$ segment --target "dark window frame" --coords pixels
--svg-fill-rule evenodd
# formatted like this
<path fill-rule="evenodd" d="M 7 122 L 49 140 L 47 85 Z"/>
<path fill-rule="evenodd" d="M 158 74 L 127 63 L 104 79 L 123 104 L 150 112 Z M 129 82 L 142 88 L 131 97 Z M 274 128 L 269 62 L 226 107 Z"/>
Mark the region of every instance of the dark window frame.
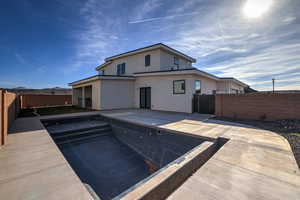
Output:
<path fill-rule="evenodd" d="M 145 67 L 151 66 L 151 55 L 149 54 L 145 56 Z"/>
<path fill-rule="evenodd" d="M 118 75 L 121 76 L 119 75 L 124 75 L 126 71 L 126 63 L 125 62 L 123 63 L 117 64 L 117 75 Z"/>
<path fill-rule="evenodd" d="M 185 79 L 180 80 L 173 80 L 173 94 L 186 94 L 186 83 Z M 184 87 L 183 91 L 184 90 L 185 91 L 178 93 L 176 93 L 175 90 L 175 82 L 182 82 L 183 80 Z M 181 86 L 182 88 L 182 85 Z"/>
<path fill-rule="evenodd" d="M 195 80 L 195 94 L 201 94 L 202 92 L 202 81 L 200 80 Z M 197 93 L 196 84 L 198 82 L 200 82 L 200 93 Z"/>
<path fill-rule="evenodd" d="M 122 63 L 121 66 L 122 66 L 121 69 L 121 73 L 122 75 L 125 74 L 126 70 L 126 63 Z"/>
<path fill-rule="evenodd" d="M 117 75 L 120 75 L 120 64 L 117 64 Z"/>
<path fill-rule="evenodd" d="M 177 68 L 178 70 L 179 66 L 179 61 L 180 63 L 179 58 L 180 57 L 174 56 L 174 57 L 174 64 Z"/>

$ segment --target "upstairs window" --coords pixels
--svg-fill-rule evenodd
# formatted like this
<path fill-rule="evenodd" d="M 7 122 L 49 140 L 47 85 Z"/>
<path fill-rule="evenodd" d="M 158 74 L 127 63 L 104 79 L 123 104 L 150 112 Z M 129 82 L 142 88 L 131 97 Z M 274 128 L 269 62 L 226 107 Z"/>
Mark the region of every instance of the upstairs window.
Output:
<path fill-rule="evenodd" d="M 124 63 L 120 64 L 117 64 L 117 75 L 121 75 L 125 74 L 126 68 L 125 70 L 126 64 Z"/>
<path fill-rule="evenodd" d="M 117 64 L 117 75 L 121 75 L 121 64 Z"/>
<path fill-rule="evenodd" d="M 151 56 L 150 55 L 146 55 L 145 58 L 145 65 L 146 67 L 151 65 Z"/>
<path fill-rule="evenodd" d="M 174 80 L 173 83 L 173 94 L 185 94 L 185 80 Z"/>
<path fill-rule="evenodd" d="M 99 70 L 99 75 L 105 75 L 105 70 L 101 70 L 100 72 Z"/>
<path fill-rule="evenodd" d="M 195 83 L 195 94 L 201 94 L 201 81 L 200 80 L 196 80 Z"/>
<path fill-rule="evenodd" d="M 178 70 L 179 68 L 179 58 L 175 56 L 174 57 L 174 65 L 178 66 L 177 67 Z"/>

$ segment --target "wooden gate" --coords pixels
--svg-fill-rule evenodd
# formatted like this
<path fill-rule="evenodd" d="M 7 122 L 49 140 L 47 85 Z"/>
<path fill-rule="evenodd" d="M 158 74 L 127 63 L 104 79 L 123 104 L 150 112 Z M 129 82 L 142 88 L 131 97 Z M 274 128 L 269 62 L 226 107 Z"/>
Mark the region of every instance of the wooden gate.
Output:
<path fill-rule="evenodd" d="M 204 114 L 215 114 L 215 95 L 204 95 L 194 94 L 192 102 L 193 108 L 193 112 L 196 112 Z"/>

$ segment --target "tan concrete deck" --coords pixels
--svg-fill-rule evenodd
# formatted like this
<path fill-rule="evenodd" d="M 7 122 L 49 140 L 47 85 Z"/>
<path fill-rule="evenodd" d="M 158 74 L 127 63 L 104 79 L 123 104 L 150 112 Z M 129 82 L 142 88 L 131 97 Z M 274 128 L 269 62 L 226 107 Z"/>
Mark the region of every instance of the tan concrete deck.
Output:
<path fill-rule="evenodd" d="M 0 200 L 22 200 L 26 199 L 35 200 L 45 200 L 60 199 L 64 200 L 69 199 L 93 199 L 63 156 L 43 126 L 38 118 L 19 118 L 14 123 L 8 136 L 8 144 L 4 147 L 0 149 Z"/>
<path fill-rule="evenodd" d="M 142 110 L 117 110 L 97 112 L 104 115 L 137 123 L 175 130 L 211 138 L 224 137 L 230 139 L 215 155 L 169 197 L 169 199 L 251 199 L 300 199 L 300 178 L 299 171 L 290 147 L 286 140 L 273 132 L 257 129 L 253 127 L 244 125 L 207 119 L 207 116 L 195 114 L 185 114 L 161 112 Z M 8 137 L 8 145 L 0 150 L 0 199 L 91 199 L 91 197 L 79 179 L 70 167 L 40 122 L 38 118 L 22 118 L 15 121 L 10 133 Z M 91 114 L 89 112 L 76 114 L 60 115 L 62 117 Z M 51 118 L 55 116 L 40 118 Z"/>
<path fill-rule="evenodd" d="M 194 114 L 178 114 L 141 110 L 120 110 L 118 111 L 110 111 L 100 112 L 104 115 L 143 124 L 151 125 L 163 128 L 180 131 L 201 136 L 213 138 L 222 137 L 230 139 L 214 156 L 170 196 L 168 199 L 184 200 L 191 199 L 239 199 L 300 199 L 300 173 L 289 144 L 284 138 L 275 133 L 240 124 L 207 119 L 205 116 Z"/>

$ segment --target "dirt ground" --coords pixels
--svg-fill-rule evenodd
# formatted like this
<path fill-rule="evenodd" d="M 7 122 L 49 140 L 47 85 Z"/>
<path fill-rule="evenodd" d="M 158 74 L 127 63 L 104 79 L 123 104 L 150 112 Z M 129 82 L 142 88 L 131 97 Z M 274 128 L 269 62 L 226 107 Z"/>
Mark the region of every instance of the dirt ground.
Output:
<path fill-rule="evenodd" d="M 287 120 L 269 121 L 249 120 L 235 120 L 227 118 L 223 118 L 217 117 L 215 119 L 240 123 L 251 125 L 259 128 L 272 131 L 281 135 L 287 139 L 290 144 L 299 168 L 300 168 L 300 120 Z"/>

